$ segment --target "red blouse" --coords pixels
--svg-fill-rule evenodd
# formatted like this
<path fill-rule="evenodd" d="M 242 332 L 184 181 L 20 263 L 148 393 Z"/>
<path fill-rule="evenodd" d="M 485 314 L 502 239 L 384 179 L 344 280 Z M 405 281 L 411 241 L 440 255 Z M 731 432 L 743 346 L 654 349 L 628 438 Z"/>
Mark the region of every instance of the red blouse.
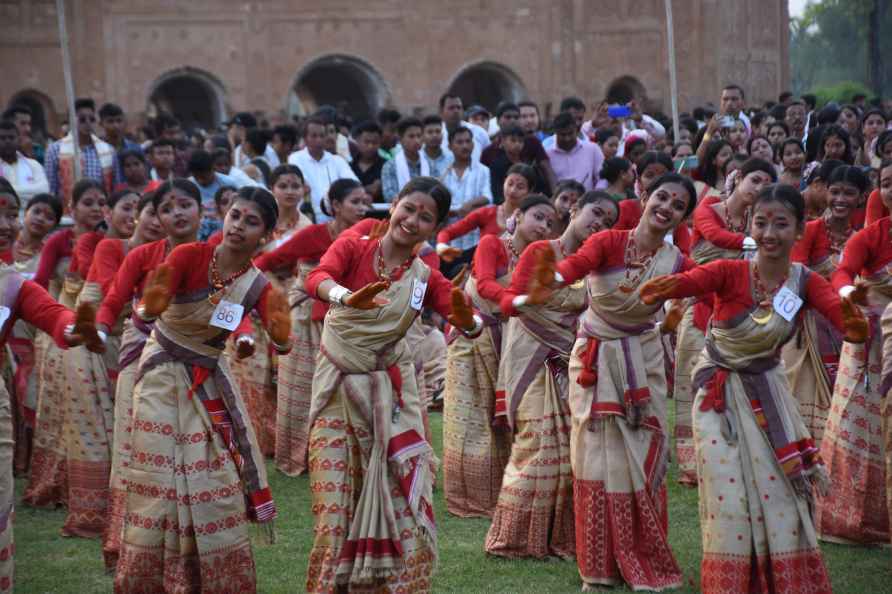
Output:
<path fill-rule="evenodd" d="M 619 201 L 619 215 L 616 224 L 611 228 L 615 230 L 630 230 L 635 228 L 638 224 L 641 218 L 643 211 L 640 201 L 636 199 Z M 673 243 L 686 255 L 690 253 L 692 245 L 691 233 L 686 223 L 682 223 L 673 230 Z"/>
<path fill-rule="evenodd" d="M 502 240 L 496 235 L 486 235 L 481 238 L 474 255 L 472 272 L 477 284 L 477 290 L 481 297 L 495 304 L 499 304 L 506 289 L 496 280 L 507 272 L 510 264 L 509 254 Z"/>
<path fill-rule="evenodd" d="M 86 280 L 100 285 L 103 297 L 107 294 L 125 257 L 126 240 L 114 238 L 106 238 L 99 242 L 95 249 Z"/>
<path fill-rule="evenodd" d="M 454 239 L 461 237 L 476 229 L 480 230 L 481 237 L 488 235 L 501 235 L 504 229 L 499 226 L 497 213 L 498 209 L 498 205 L 492 205 L 475 209 L 465 217 L 448 226 L 437 234 L 437 243 L 448 243 Z"/>
<path fill-rule="evenodd" d="M 882 218 L 890 216 L 888 210 L 883 203 L 881 197 L 880 189 L 875 189 L 870 194 L 867 201 L 866 210 L 866 216 L 865 225 L 870 225 Z"/>
<path fill-rule="evenodd" d="M 791 259 L 795 262 L 799 262 L 807 266 L 814 266 L 822 262 L 831 255 L 831 245 L 825 220 L 823 217 L 807 222 L 806 224 L 803 236 L 797 241 L 793 248 L 791 255 Z"/>
<path fill-rule="evenodd" d="M 0 346 L 5 345 L 16 320 L 20 319 L 35 326 L 52 337 L 57 345 L 62 348 L 68 348 L 64 335 L 65 327 L 75 321 L 74 312 L 63 306 L 53 299 L 44 288 L 32 281 L 25 280 L 19 291 L 9 319 L 5 322 L 0 340 Z"/>
<path fill-rule="evenodd" d="M 263 254 L 256 258 L 254 263 L 262 271 L 276 270 L 282 268 L 293 267 L 299 261 L 318 261 L 333 242 L 327 224 L 322 223 L 309 226 L 295 233 L 283 244 L 271 251 Z"/>
<path fill-rule="evenodd" d="M 74 243 L 74 232 L 72 228 L 68 228 L 53 233 L 46 241 L 42 250 L 37 270 L 34 277 L 34 282 L 46 289 L 59 261 L 67 257 L 71 257 L 73 253 Z"/>
<path fill-rule="evenodd" d="M 696 246 L 700 240 L 705 240 L 719 248 L 733 250 L 742 250 L 746 234 L 729 230 L 725 221 L 719 215 L 712 206 L 723 201 L 719 196 L 708 196 L 694 209 L 693 220 L 693 245 Z"/>
<path fill-rule="evenodd" d="M 82 279 L 86 279 L 88 274 L 97 245 L 105 238 L 104 234 L 99 232 L 94 231 L 82 234 L 76 241 L 72 257 L 70 264 L 69 271 L 75 273 Z"/>
<path fill-rule="evenodd" d="M 358 222 L 345 231 L 345 233 L 351 233 L 358 237 L 368 236 L 374 226 L 382 220 L 377 218 L 367 217 Z"/>
<path fill-rule="evenodd" d="M 727 321 L 751 309 L 754 305 L 751 284 L 750 262 L 743 260 L 717 260 L 676 276 L 679 283 L 668 298 L 690 297 L 706 293 L 716 293 L 712 318 L 719 321 Z M 805 291 L 805 300 L 809 307 L 813 307 L 833 324 L 839 331 L 844 331 L 839 297 L 828 282 L 821 275 L 811 272 L 807 277 Z"/>
<path fill-rule="evenodd" d="M 529 245 L 522 253 L 512 274 L 510 286 L 501 290 L 501 298 L 499 304 L 499 308 L 503 316 L 512 316 L 517 314 L 513 301 L 516 296 L 527 294 L 529 285 L 532 279 L 537 259 L 537 254 L 545 250 L 553 250 L 550 240 L 540 240 Z M 476 252 L 479 254 L 481 250 Z"/>
<path fill-rule="evenodd" d="M 557 263 L 557 269 L 563 278 L 564 284 L 570 284 L 594 272 L 625 267 L 625 256 L 626 246 L 632 230 L 622 230 L 610 229 L 591 235 L 575 253 Z M 689 258 L 685 257 L 680 270 L 687 270 L 696 266 Z"/>
<path fill-rule="evenodd" d="M 97 313 L 97 323 L 104 325 L 109 328 L 113 326 L 124 307 L 129 306 L 134 296 L 141 296 L 148 274 L 158 266 L 166 257 L 169 245 L 167 239 L 162 239 L 151 243 L 141 245 L 129 251 L 119 266 L 108 289 L 103 289 L 104 298 Z"/>
<path fill-rule="evenodd" d="M 306 292 L 312 296 L 316 296 L 320 283 L 330 279 L 354 292 L 370 283 L 380 280 L 376 271 L 375 257 L 379 240 L 370 240 L 348 235 L 336 239 L 322 257 L 319 266 L 309 273 L 306 283 Z M 432 266 L 423 303 L 425 307 L 430 307 L 442 316 L 447 318 L 451 311 L 451 284 L 436 267 Z M 426 264 L 428 258 L 421 258 Z"/>
<path fill-rule="evenodd" d="M 853 234 L 849 239 L 843 251 L 842 259 L 832 277 L 832 284 L 837 290 L 847 285 L 852 285 L 856 276 L 867 276 L 881 269 L 892 261 L 892 236 L 889 231 L 892 226 L 890 218 L 886 217 Z"/>

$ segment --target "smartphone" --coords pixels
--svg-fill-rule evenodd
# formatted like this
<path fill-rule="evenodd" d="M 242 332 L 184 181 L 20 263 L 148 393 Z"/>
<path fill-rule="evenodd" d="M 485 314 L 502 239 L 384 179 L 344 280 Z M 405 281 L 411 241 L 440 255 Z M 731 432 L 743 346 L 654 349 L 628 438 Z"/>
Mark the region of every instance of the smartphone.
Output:
<path fill-rule="evenodd" d="M 697 156 L 690 156 L 688 157 L 678 158 L 674 160 L 674 167 L 676 172 L 679 173 L 686 170 L 689 171 L 695 169 L 699 166 L 699 162 Z"/>
<path fill-rule="evenodd" d="M 731 128 L 735 127 L 736 123 L 736 118 L 729 116 L 723 116 L 721 119 L 721 128 Z"/>
<path fill-rule="evenodd" d="M 626 118 L 631 116 L 632 112 L 631 108 L 627 105 L 622 105 L 617 104 L 613 105 L 608 105 L 608 115 L 612 118 Z"/>

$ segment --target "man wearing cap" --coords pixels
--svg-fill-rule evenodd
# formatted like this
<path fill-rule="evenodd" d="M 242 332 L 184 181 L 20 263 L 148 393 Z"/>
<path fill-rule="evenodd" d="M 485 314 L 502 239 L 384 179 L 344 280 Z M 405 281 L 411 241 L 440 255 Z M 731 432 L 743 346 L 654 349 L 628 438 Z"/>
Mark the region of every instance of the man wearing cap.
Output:
<path fill-rule="evenodd" d="M 257 121 L 253 114 L 246 112 L 238 112 L 228 123 L 228 129 L 227 136 L 233 151 L 233 158 L 234 166 L 240 168 L 245 166 L 250 162 L 251 158 L 245 154 L 241 146 L 245 139 L 248 130 L 257 128 Z M 267 143 L 263 157 L 269 164 L 272 169 L 280 164 L 279 158 L 271 145 Z"/>
<path fill-rule="evenodd" d="M 471 130 L 473 139 L 473 149 L 471 155 L 471 161 L 479 161 L 482 152 L 490 143 L 489 134 L 482 128 L 469 122 L 462 120 L 463 106 L 461 97 L 451 92 L 446 92 L 440 98 L 439 103 L 440 115 L 443 121 L 443 130 L 441 147 L 444 152 L 449 152 L 449 143 L 448 139 L 452 131 L 461 126 Z"/>
<path fill-rule="evenodd" d="M 466 111 L 466 120 L 472 124 L 476 125 L 487 131 L 489 130 L 491 116 L 490 112 L 480 105 L 474 104 Z"/>
<path fill-rule="evenodd" d="M 508 129 L 519 125 L 520 119 L 520 109 L 516 104 L 509 102 L 502 102 L 497 109 L 497 120 L 500 132 L 493 137 L 490 145 L 482 152 L 480 160 L 486 166 L 492 168 L 499 156 L 504 153 L 501 146 L 502 133 Z M 520 162 L 526 163 L 535 166 L 549 188 L 553 188 L 556 183 L 555 175 L 548 156 L 541 142 L 534 135 L 528 134 L 524 136 L 523 147 L 520 154 Z"/>

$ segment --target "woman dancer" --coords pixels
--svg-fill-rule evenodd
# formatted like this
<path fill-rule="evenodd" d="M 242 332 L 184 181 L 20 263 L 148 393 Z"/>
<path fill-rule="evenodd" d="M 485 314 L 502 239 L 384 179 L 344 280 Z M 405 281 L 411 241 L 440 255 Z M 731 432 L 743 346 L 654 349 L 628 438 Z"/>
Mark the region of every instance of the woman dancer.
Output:
<path fill-rule="evenodd" d="M 306 276 L 317 266 L 323 254 L 340 235 L 361 220 L 367 211 L 365 190 L 360 183 L 350 178 L 333 182 L 323 203 L 326 214 L 334 217 L 331 221 L 310 226 L 296 233 L 279 247 L 258 257 L 254 264 L 261 270 L 295 277 L 288 292 L 294 340 L 294 346 L 289 354 L 278 358 L 278 389 L 275 416 L 275 453 L 276 467 L 286 475 L 297 476 L 306 471 L 312 381 L 324 317 L 327 310 L 326 304 L 310 297 L 305 291 Z"/>
<path fill-rule="evenodd" d="M 134 392 L 132 447 L 128 465 L 120 469 L 127 491 L 123 533 L 115 580 L 115 592 L 152 591 L 223 591 L 256 592 L 256 573 L 246 524 L 249 520 L 268 524 L 277 514 L 266 479 L 265 466 L 242 400 L 223 354 L 226 339 L 249 310 L 258 309 L 275 349 L 288 351 L 290 322 L 285 298 L 250 262 L 262 240 L 269 237 L 276 224 L 277 207 L 273 196 L 263 188 L 247 187 L 241 189 L 225 218 L 223 242 L 217 246 L 195 243 L 175 247 L 147 285 L 138 314 L 156 323 L 141 357 Z"/>
<path fill-rule="evenodd" d="M 35 426 L 31 476 L 23 497 L 24 504 L 40 507 L 54 507 L 68 504 L 67 472 L 64 433 L 66 403 L 65 396 L 66 381 L 62 352 L 47 336 L 37 335 L 35 350 L 44 354 L 37 368 L 38 406 Z M 57 232 L 48 239 L 43 249 L 34 282 L 43 287 L 63 305 L 73 308 L 83 284 L 83 277 L 69 271 L 76 241 L 86 234 L 93 233 L 104 217 L 103 209 L 106 199 L 103 183 L 85 178 L 76 183 L 72 190 L 72 214 L 74 226 Z"/>
<path fill-rule="evenodd" d="M 118 373 L 115 391 L 114 422 L 114 443 L 109 483 L 110 487 L 108 525 L 103 538 L 103 555 L 107 571 L 113 574 L 118 559 L 126 500 L 126 488 L 121 479 L 121 469 L 129 463 L 131 451 L 133 389 L 139 360 L 151 330 L 151 325 L 132 312 L 131 302 L 140 300 L 147 277 L 166 257 L 175 246 L 196 241 L 200 224 L 201 200 L 200 192 L 195 184 L 184 179 L 175 179 L 161 185 L 156 192 L 141 198 L 138 229 L 145 227 L 145 238 L 158 235 L 162 238 L 128 250 L 108 287 L 103 290 L 104 298 L 97 314 L 97 325 L 105 332 L 119 323 L 121 317 L 126 318 L 121 335 L 117 365 Z"/>
<path fill-rule="evenodd" d="M 506 469 L 498 502 L 486 543 L 487 552 L 501 556 L 546 558 L 550 555 L 571 557 L 575 550 L 570 457 L 570 412 L 567 402 L 568 390 L 567 367 L 579 317 L 587 305 L 588 293 L 582 281 L 556 291 L 541 305 L 525 306 L 523 297 L 535 264 L 541 258 L 551 261 L 561 260 L 575 253 L 590 235 L 611 227 L 619 216 L 618 207 L 606 192 L 587 192 L 574 206 L 570 225 L 558 239 L 537 241 L 524 250 L 508 289 L 502 292 L 501 307 L 503 314 L 513 316 L 507 324 L 499 377 L 507 395 L 507 417 L 514 434 L 510 460 Z M 528 232 L 537 215 L 546 217 L 548 211 L 528 206 L 517 226 Z"/>
<path fill-rule="evenodd" d="M 696 397 L 693 420 L 700 502 L 700 518 L 704 553 L 701 565 L 701 587 L 704 593 L 743 592 L 829 593 L 831 589 L 810 514 L 814 486 L 826 488 L 827 479 L 819 455 L 794 403 L 778 355 L 780 347 L 793 336 L 797 313 L 804 305 L 816 308 L 853 341 L 866 339 L 867 323 L 850 301 L 841 303 L 826 280 L 790 259 L 796 237 L 804 228 L 804 201 L 792 186 L 776 185 L 762 190 L 754 205 L 751 234 L 759 247 L 753 260 L 717 260 L 684 274 L 653 279 L 640 289 L 641 300 L 649 304 L 706 293 L 716 293 L 715 306 L 703 356 L 695 372 Z"/>
<path fill-rule="evenodd" d="M 644 213 L 634 230 L 612 230 L 592 236 L 579 250 L 556 265 L 562 283 L 571 285 L 588 276 L 589 307 L 581 319 L 569 366 L 569 405 L 572 416 L 571 458 L 574 480 L 574 505 L 577 563 L 586 591 L 600 585 L 628 584 L 634 590 L 660 590 L 681 585 L 682 575 L 668 543 L 665 476 L 668 465 L 667 386 L 662 343 L 655 319 L 659 306 L 641 304 L 637 291 L 646 280 L 692 266 L 676 246 L 666 243 L 664 237 L 684 221 L 696 204 L 696 189 L 688 179 L 672 172 L 656 180 L 644 203 Z M 543 261 L 530 287 L 528 302 L 537 303 L 550 295 L 548 271 L 553 267 Z"/>
<path fill-rule="evenodd" d="M 310 554 L 306 590 L 310 592 L 352 591 L 398 592 L 426 592 L 431 590 L 431 576 L 437 553 L 431 494 L 433 450 L 424 439 L 413 355 L 402 338 L 424 306 L 429 306 L 463 331 L 479 332 L 482 322 L 473 315 L 464 294 L 413 254 L 416 244 L 429 238 L 449 214 L 451 198 L 447 189 L 434 178 L 416 177 L 409 181 L 397 197 L 387 232 L 380 240 L 345 236 L 334 242 L 307 279 L 306 292 L 334 305 L 326 317 L 313 383 L 309 463 L 316 537 Z"/>

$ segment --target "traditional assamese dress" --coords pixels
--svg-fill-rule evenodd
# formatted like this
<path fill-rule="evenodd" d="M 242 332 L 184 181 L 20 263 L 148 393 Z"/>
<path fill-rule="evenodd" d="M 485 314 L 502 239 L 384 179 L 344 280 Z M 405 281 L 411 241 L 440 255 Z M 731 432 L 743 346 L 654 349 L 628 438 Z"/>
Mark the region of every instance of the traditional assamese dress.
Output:
<path fill-rule="evenodd" d="M 109 508 L 107 526 L 103 539 L 103 554 L 106 566 L 110 570 L 116 567 L 126 504 L 126 485 L 122 482 L 121 467 L 129 463 L 131 448 L 131 426 L 133 406 L 133 391 L 139 360 L 152 327 L 132 311 L 131 301 L 138 301 L 149 273 L 162 263 L 171 249 L 167 238 L 154 242 L 136 247 L 124 254 L 121 249 L 122 260 L 116 268 L 113 279 L 103 291 L 105 296 L 97 313 L 97 326 L 106 331 L 117 325 L 122 316 L 126 317 L 120 339 L 117 364 L 118 369 L 114 405 L 113 444 L 109 482 Z M 116 259 L 110 254 L 109 265 Z M 97 257 L 97 263 L 106 259 Z"/>
<path fill-rule="evenodd" d="M 779 355 L 781 346 L 795 334 L 796 311 L 789 322 L 769 304 L 756 304 L 751 261 L 718 260 L 676 277 L 678 285 L 669 297 L 681 298 L 713 291 L 716 295 L 712 319 L 703 353 L 694 373 L 695 396 L 693 422 L 698 474 L 703 555 L 701 566 L 701 587 L 704 594 L 752 592 L 823 593 L 832 591 L 812 520 L 813 483 L 827 480 L 819 454 L 792 398 Z M 840 330 L 843 326 L 839 299 L 825 278 L 794 262 L 783 287 L 810 307 L 817 309 Z"/>
<path fill-rule="evenodd" d="M 883 435 L 885 395 L 890 382 L 881 373 L 885 358 L 883 352 L 886 333 L 881 333 L 881 324 L 889 329 L 892 294 L 892 225 L 889 218 L 884 218 L 851 236 L 845 247 L 842 259 L 832 277 L 833 286 L 837 289 L 853 284 L 856 278 L 868 285 L 868 305 L 864 310 L 872 328 L 866 344 L 843 343 L 837 376 L 820 452 L 833 483 L 827 496 L 818 498 L 815 523 L 821 540 L 848 543 L 888 543 L 890 536 L 888 504 L 882 495 L 888 480 L 885 467 Z"/>
<path fill-rule="evenodd" d="M 800 413 L 816 445 L 820 449 L 827 420 L 830 413 L 831 399 L 836 380 L 843 340 L 842 336 L 822 315 L 812 308 L 807 308 L 802 315 L 802 324 L 798 326 L 795 337 L 784 345 L 781 355 L 784 362 L 792 394 L 799 404 Z M 800 263 L 828 279 L 839 262 L 841 251 L 832 248 L 825 219 L 821 217 L 807 223 L 802 237 L 796 244 L 791 255 L 792 260 Z"/>
<path fill-rule="evenodd" d="M 324 317 L 327 310 L 326 304 L 311 297 L 304 289 L 307 275 L 314 268 L 333 241 L 329 224 L 324 223 L 309 226 L 296 233 L 274 250 L 255 259 L 255 265 L 263 271 L 273 271 L 285 268 L 293 271 L 295 279 L 289 285 L 287 296 L 291 312 L 293 347 L 289 354 L 278 357 L 278 390 L 273 418 L 275 422 L 275 460 L 277 469 L 289 476 L 296 476 L 306 472 L 309 430 L 309 418 L 315 362 L 318 355 Z"/>
<path fill-rule="evenodd" d="M 65 327 L 74 321 L 73 313 L 53 300 L 42 287 L 25 279 L 10 266 L 0 265 L 0 346 L 7 340 L 16 321 L 23 320 L 43 331 L 62 349 L 67 348 L 64 338 Z M 14 560 L 13 525 L 15 492 L 13 478 L 13 424 L 12 403 L 4 382 L 0 382 L 0 592 L 13 591 Z"/>
<path fill-rule="evenodd" d="M 453 328 L 447 339 L 447 361 L 443 416 L 443 462 L 446 505 L 449 512 L 460 517 L 491 516 L 497 504 L 502 483 L 503 472 L 511 451 L 511 434 L 508 430 L 505 394 L 498 386 L 503 330 L 499 303 L 516 261 L 507 248 L 504 240 L 491 234 L 482 237 L 475 252 L 473 268 L 464 288 L 485 325 L 482 333 L 474 339 Z"/>
<path fill-rule="evenodd" d="M 551 249 L 558 260 L 562 257 L 558 240 L 533 242 L 523 253 L 508 289 L 501 298 L 501 312 L 511 317 L 506 326 L 499 374 L 506 396 L 507 419 L 513 433 L 513 441 L 492 523 L 486 538 L 485 549 L 488 553 L 513 558 L 525 557 L 544 558 L 549 556 L 572 557 L 575 551 L 573 508 L 573 478 L 570 465 L 570 444 L 571 422 L 568 401 L 568 364 L 579 317 L 587 305 L 587 291 L 582 280 L 554 292 L 544 304 L 514 309 L 512 302 L 517 295 L 525 293 L 539 252 Z"/>
<path fill-rule="evenodd" d="M 140 359 L 133 397 L 132 444 L 129 460 L 120 470 L 127 492 L 123 531 L 115 581 L 115 592 L 256 592 L 256 575 L 247 522 L 269 522 L 277 515 L 266 477 L 265 466 L 246 410 L 223 353 L 230 331 L 209 324 L 222 314 L 214 303 L 242 306 L 244 314 L 255 309 L 264 312 L 270 282 L 253 266 L 218 292 L 211 287 L 210 266 L 215 246 L 192 242 L 175 248 L 165 262 L 171 266 L 173 294 L 169 307 L 158 317 Z"/>
<path fill-rule="evenodd" d="M 309 560 L 306 588 L 308 592 L 331 592 L 340 587 L 353 592 L 425 592 L 431 590 L 431 577 L 437 556 L 436 535 L 432 506 L 433 450 L 423 437 L 423 421 L 413 356 L 404 337 L 425 305 L 445 317 L 451 312 L 451 283 L 416 256 L 391 278 L 392 286 L 381 294 L 390 303 L 369 311 L 334 305 L 326 316 L 313 383 L 309 460 L 310 482 L 315 520 L 315 537 Z M 306 293 L 316 296 L 318 285 L 329 278 L 353 291 L 380 279 L 375 266 L 380 240 L 345 236 L 335 241 L 306 280 Z"/>
<path fill-rule="evenodd" d="M 38 394 L 30 477 L 22 499 L 25 504 L 38 507 L 54 507 L 67 504 L 68 493 L 64 423 L 66 409 L 65 392 L 66 379 L 63 362 L 63 352 L 47 335 L 38 333 L 35 343 L 35 351 L 42 354 L 35 367 Z M 71 227 L 56 232 L 46 241 L 34 280 L 66 307 L 73 308 L 83 283 L 82 277 L 69 273 L 76 235 Z"/>
<path fill-rule="evenodd" d="M 577 252 L 556 265 L 566 284 L 587 277 L 590 305 L 581 318 L 569 365 L 569 401 L 572 417 L 571 458 L 574 480 L 574 508 L 577 564 L 581 578 L 588 584 L 618 585 L 624 583 L 634 590 L 660 590 L 682 585 L 682 574 L 669 545 L 665 479 L 668 466 L 667 381 L 660 331 L 654 321 L 660 305 L 646 306 L 638 298 L 638 288 L 647 280 L 686 269 L 693 264 L 676 247 L 665 242 L 650 258 L 629 258 L 631 231 L 606 230 L 590 237 Z M 641 418 L 636 427 L 629 415 Z"/>

